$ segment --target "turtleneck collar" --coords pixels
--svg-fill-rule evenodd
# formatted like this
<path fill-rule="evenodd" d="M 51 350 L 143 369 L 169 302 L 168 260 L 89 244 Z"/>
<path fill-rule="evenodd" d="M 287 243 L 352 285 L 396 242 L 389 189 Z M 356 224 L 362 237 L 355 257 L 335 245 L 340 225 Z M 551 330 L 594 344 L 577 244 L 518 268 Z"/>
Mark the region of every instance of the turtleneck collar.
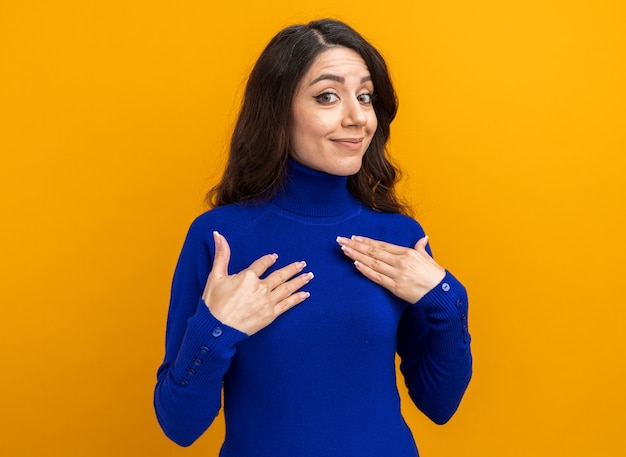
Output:
<path fill-rule="evenodd" d="M 347 177 L 333 175 L 311 169 L 289 158 L 287 166 L 286 181 L 283 189 L 272 199 L 272 203 L 282 210 L 292 214 L 312 218 L 332 218 L 349 216 L 360 209 L 360 204 L 350 193 L 347 188 Z"/>

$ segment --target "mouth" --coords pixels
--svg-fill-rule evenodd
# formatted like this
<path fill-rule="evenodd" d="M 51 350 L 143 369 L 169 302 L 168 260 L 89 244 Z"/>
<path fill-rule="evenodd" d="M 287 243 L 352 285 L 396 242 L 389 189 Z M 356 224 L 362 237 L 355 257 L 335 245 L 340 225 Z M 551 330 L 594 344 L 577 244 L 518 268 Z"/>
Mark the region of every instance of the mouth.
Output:
<path fill-rule="evenodd" d="M 333 139 L 331 141 L 341 147 L 345 149 L 352 150 L 352 151 L 360 149 L 363 143 L 363 138 L 339 138 Z"/>

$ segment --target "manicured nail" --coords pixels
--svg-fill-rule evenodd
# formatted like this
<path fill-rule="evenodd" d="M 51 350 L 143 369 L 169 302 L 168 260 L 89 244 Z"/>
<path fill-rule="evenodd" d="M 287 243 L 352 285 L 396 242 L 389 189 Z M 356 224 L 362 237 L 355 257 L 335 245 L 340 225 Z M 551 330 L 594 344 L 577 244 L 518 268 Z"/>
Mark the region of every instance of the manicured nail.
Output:
<path fill-rule="evenodd" d="M 352 235 L 351 238 L 353 241 L 362 242 L 364 241 L 362 237 L 354 235 Z"/>
<path fill-rule="evenodd" d="M 221 236 L 218 231 L 213 231 L 214 241 L 216 246 L 219 246 L 221 243 Z"/>
<path fill-rule="evenodd" d="M 341 246 L 342 252 L 343 250 L 346 254 L 350 254 L 354 251 L 351 248 L 345 245 L 343 245 Z"/>
<path fill-rule="evenodd" d="M 348 239 L 344 237 L 338 236 L 336 239 L 337 243 L 341 244 L 345 244 L 348 240 Z"/>

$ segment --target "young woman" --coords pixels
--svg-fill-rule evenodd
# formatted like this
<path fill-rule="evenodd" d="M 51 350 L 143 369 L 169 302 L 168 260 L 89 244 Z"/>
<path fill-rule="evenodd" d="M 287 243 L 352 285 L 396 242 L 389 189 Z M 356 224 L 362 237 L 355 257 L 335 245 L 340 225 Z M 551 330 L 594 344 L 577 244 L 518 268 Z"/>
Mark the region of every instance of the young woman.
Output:
<path fill-rule="evenodd" d="M 220 183 L 208 195 L 213 208 L 196 219 L 190 228 L 174 276 L 167 328 L 165 360 L 159 369 L 155 395 L 155 411 L 165 433 L 178 444 L 188 446 L 208 428 L 219 411 L 223 392 L 227 434 L 219 455 L 223 457 L 275 457 L 418 456 L 411 432 L 402 417 L 396 384 L 395 353 L 401 357 L 400 368 L 412 399 L 420 410 L 438 424 L 446 423 L 456 410 L 470 379 L 472 363 L 467 325 L 468 295 L 459 281 L 432 259 L 424 232 L 393 192 L 398 173 L 386 156 L 386 144 L 397 107 L 395 94 L 383 57 L 348 25 L 331 19 L 287 27 L 272 39 L 252 69 L 231 143 L 229 161 Z"/>

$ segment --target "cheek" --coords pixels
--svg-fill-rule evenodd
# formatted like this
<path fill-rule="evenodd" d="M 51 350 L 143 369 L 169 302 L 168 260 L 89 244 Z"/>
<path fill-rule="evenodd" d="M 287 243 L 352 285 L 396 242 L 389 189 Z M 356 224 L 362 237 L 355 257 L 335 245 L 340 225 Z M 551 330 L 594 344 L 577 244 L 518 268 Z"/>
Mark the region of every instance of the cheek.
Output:
<path fill-rule="evenodd" d="M 316 154 L 319 150 L 320 135 L 317 133 L 319 128 L 315 120 L 308 117 L 301 117 L 294 121 L 293 127 L 291 133 L 291 138 L 293 151 L 292 151 L 296 158 L 302 161 L 307 161 L 316 156 Z"/>
<path fill-rule="evenodd" d="M 298 118 L 294 118 L 292 127 L 291 128 L 291 135 L 292 141 L 297 142 L 295 143 L 302 141 L 302 138 L 305 137 L 309 129 L 308 124 L 304 118 L 300 117 Z"/>
<path fill-rule="evenodd" d="M 372 111 L 371 116 L 368 121 L 369 127 L 370 130 L 372 134 L 376 131 L 378 124 L 377 117 L 374 111 Z"/>
<path fill-rule="evenodd" d="M 316 116 L 310 116 L 305 119 L 301 120 L 297 127 L 297 135 L 301 138 L 306 138 L 308 142 L 323 138 L 331 130 L 331 126 L 327 119 Z"/>
<path fill-rule="evenodd" d="M 376 133 L 377 129 L 378 123 L 377 119 L 375 115 L 372 115 L 372 117 L 368 119 L 367 126 L 368 135 L 369 135 L 367 147 L 369 148 L 369 146 L 371 143 Z"/>

